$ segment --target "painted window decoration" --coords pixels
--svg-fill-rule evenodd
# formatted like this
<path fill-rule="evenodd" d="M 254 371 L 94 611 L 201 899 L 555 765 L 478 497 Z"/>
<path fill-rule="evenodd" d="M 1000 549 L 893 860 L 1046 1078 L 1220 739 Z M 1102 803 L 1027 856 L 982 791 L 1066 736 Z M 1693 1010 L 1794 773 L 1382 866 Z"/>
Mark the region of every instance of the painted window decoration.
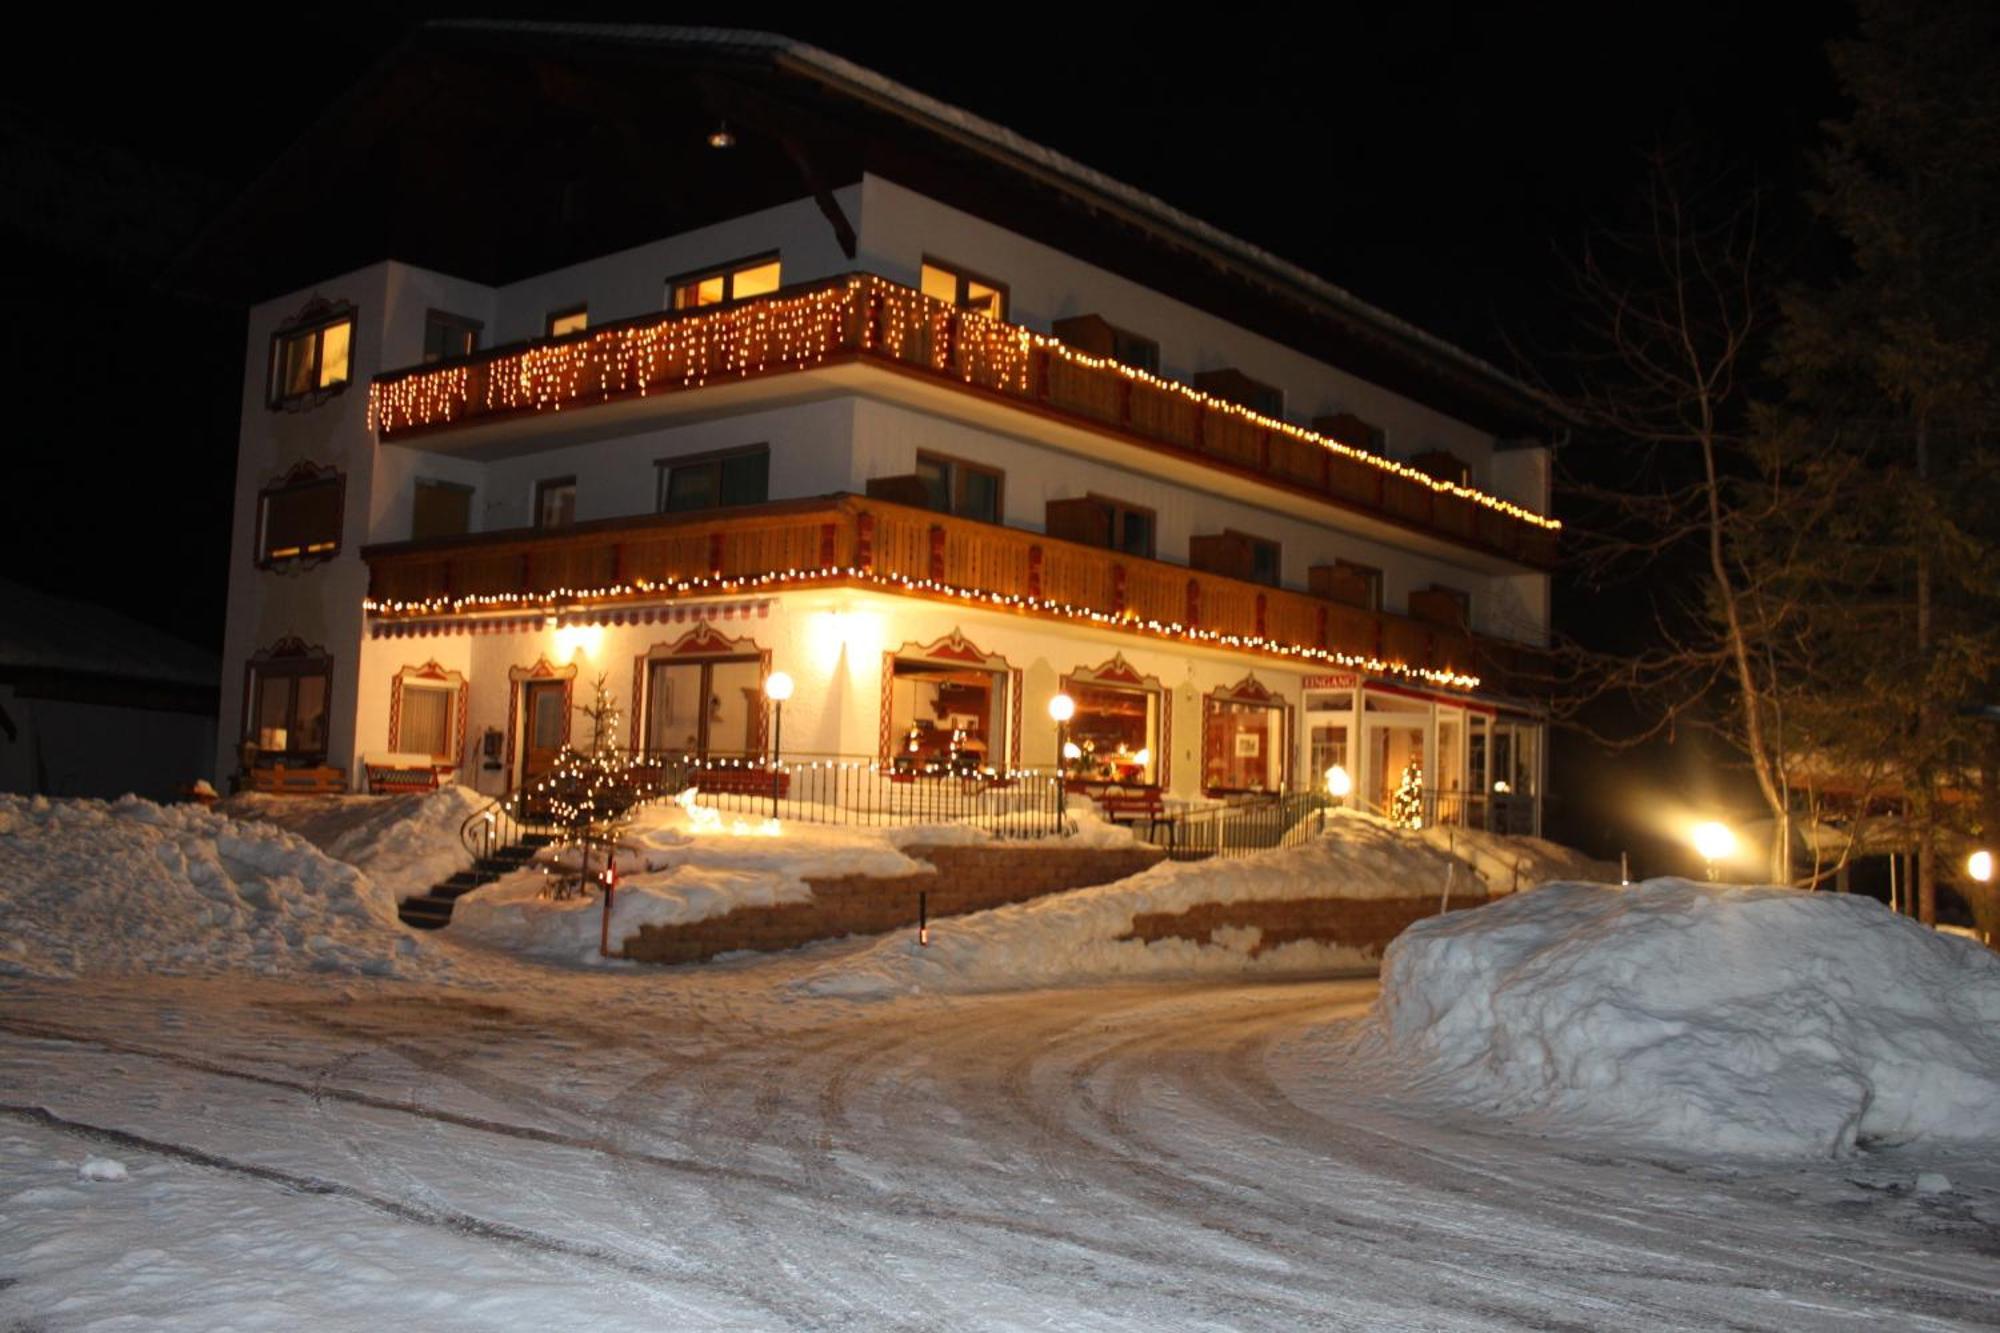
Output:
<path fill-rule="evenodd" d="M 689 310 L 767 295 L 777 291 L 782 284 L 780 258 L 775 254 L 767 254 L 669 280 L 669 307 L 674 310 Z"/>
<path fill-rule="evenodd" d="M 926 492 L 928 507 L 936 511 L 987 522 L 999 522 L 1002 512 L 1004 475 L 1000 470 L 937 454 L 918 452 L 915 474 Z"/>
<path fill-rule="evenodd" d="M 759 445 L 674 459 L 658 460 L 660 472 L 658 506 L 659 512 L 685 512 L 765 503 L 769 497 L 770 447 Z"/>
<path fill-rule="evenodd" d="M 920 288 L 924 295 L 961 309 L 974 312 L 996 321 L 1006 320 L 1009 291 L 1006 284 L 976 275 L 952 265 L 927 257 L 921 263 Z"/>
<path fill-rule="evenodd" d="M 1269 692 L 1252 676 L 1232 687 L 1213 692 L 1204 700 L 1204 790 L 1213 795 L 1281 790 L 1285 780 L 1288 725 L 1288 710 L 1282 697 Z"/>
<path fill-rule="evenodd" d="M 1075 702 L 1075 713 L 1067 728 L 1068 743 L 1076 747 L 1077 754 L 1065 758 L 1064 775 L 1077 780 L 1123 786 L 1160 786 L 1164 781 L 1166 695 L 1158 679 L 1140 676 L 1121 656 L 1093 670 L 1073 672 L 1064 682 L 1064 690 Z"/>
<path fill-rule="evenodd" d="M 404 667 L 392 680 L 389 734 L 389 750 L 402 754 L 425 755 L 436 765 L 456 765 L 464 749 L 467 682 L 461 672 L 447 670 L 434 660 L 420 666 Z"/>
<path fill-rule="evenodd" d="M 274 568 L 329 559 L 340 550 L 344 507 L 344 478 L 338 470 L 301 463 L 259 492 L 257 551 L 259 565 Z"/>
<path fill-rule="evenodd" d="M 323 763 L 326 754 L 332 661 L 322 648 L 308 646 L 296 638 L 288 638 L 251 657 L 246 674 L 246 702 L 242 737 L 247 765 Z"/>
<path fill-rule="evenodd" d="M 350 383 L 355 314 L 353 306 L 314 301 L 273 335 L 267 401 L 274 408 L 306 406 L 344 388 Z"/>

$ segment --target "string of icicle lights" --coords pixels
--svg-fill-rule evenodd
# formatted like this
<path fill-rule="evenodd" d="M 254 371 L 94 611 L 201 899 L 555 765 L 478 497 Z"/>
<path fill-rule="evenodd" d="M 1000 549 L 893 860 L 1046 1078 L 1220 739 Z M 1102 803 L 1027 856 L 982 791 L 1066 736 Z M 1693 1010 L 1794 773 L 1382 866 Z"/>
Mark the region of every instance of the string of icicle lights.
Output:
<path fill-rule="evenodd" d="M 1422 667 L 1255 635 L 1235 634 L 1138 616 L 1127 612 L 1114 613 L 1023 594 L 1005 594 L 853 567 L 829 567 L 805 570 L 795 569 L 743 577 L 703 576 L 661 581 L 640 580 L 596 589 L 561 588 L 535 593 L 502 593 L 441 597 L 412 601 L 363 599 L 365 613 L 400 618 L 533 607 L 553 615 L 566 603 L 752 590 L 790 584 L 842 579 L 899 592 L 934 595 L 992 607 L 1024 611 L 1106 627 L 1135 631 L 1209 646 L 1265 652 L 1308 662 L 1418 679 L 1441 686 L 1470 690 L 1481 684 L 1479 676 L 1443 668 Z"/>
<path fill-rule="evenodd" d="M 608 326 L 568 340 L 537 345 L 463 365 L 416 371 L 370 383 L 368 426 L 386 435 L 417 427 L 445 425 L 472 416 L 476 391 L 479 414 L 561 410 L 599 401 L 700 387 L 713 379 L 748 376 L 774 369 L 808 370 L 838 351 L 877 349 L 906 364 L 920 351 L 930 370 L 952 373 L 967 383 L 1033 399 L 1031 368 L 1035 351 L 1086 370 L 1111 374 L 1324 449 L 1339 457 L 1471 502 L 1546 531 L 1560 530 L 1560 521 L 1502 499 L 1140 369 L 1074 349 L 1058 339 L 950 306 L 889 280 L 862 274 L 796 295 L 756 300 L 722 311 Z M 879 327 L 864 315 L 873 304 L 883 312 Z"/>

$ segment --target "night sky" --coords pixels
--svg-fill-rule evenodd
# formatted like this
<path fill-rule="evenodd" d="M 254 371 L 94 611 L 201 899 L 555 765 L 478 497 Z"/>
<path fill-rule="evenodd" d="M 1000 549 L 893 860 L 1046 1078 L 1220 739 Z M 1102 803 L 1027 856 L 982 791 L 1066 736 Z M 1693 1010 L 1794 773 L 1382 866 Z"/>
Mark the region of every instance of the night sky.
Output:
<path fill-rule="evenodd" d="M 1823 46 L 1853 22 L 1844 6 L 1681 5 L 1649 12 L 1600 6 L 1577 12 L 1407 3 L 1322 20 L 1227 20 L 1231 8 L 1163 22 L 1164 9 L 1130 9 L 1131 21 L 1080 23 L 1059 9 L 1012 11 L 971 29 L 941 22 L 870 22 L 841 7 L 798 16 L 733 7 L 721 21 L 807 40 L 1004 124 L 1259 244 L 1509 368 L 1568 346 L 1561 276 L 1590 226 L 1625 209 L 1654 144 L 1687 142 L 1783 199 L 1796 196 L 1820 122 L 1837 111 Z M 195 642 L 219 648 L 242 361 L 242 311 L 162 291 L 153 280 L 215 213 L 425 12 L 347 4 L 308 11 L 269 11 L 225 43 L 185 12 L 151 27 L 83 12 L 74 25 L 10 43 L 0 87 L 0 217 L 11 251 L 4 278 L 14 501 L 4 526 L 8 577 L 124 609 Z M 571 10 L 563 18 L 701 23 L 717 14 Z M 484 7 L 479 16 L 536 16 Z"/>

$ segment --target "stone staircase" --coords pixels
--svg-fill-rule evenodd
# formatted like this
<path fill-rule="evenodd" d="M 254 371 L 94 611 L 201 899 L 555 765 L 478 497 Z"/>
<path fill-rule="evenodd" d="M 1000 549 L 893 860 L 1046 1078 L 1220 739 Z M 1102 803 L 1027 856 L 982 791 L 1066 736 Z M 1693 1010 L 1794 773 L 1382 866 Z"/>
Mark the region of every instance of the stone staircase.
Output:
<path fill-rule="evenodd" d="M 405 897 L 399 905 L 399 919 L 413 928 L 431 930 L 442 928 L 450 921 L 455 901 L 462 895 L 525 866 L 541 848 L 551 845 L 554 839 L 545 834 L 523 834 L 520 841 L 498 848 L 490 855 L 477 858 L 471 867 L 456 873 L 423 894 Z"/>

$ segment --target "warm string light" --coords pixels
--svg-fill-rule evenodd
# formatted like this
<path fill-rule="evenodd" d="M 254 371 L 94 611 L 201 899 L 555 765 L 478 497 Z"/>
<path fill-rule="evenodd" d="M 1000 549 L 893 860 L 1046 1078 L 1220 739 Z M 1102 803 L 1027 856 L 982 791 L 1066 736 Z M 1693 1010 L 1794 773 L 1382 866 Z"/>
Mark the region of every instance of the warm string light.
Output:
<path fill-rule="evenodd" d="M 1023 594 L 1005 594 L 852 567 L 828 567 L 808 570 L 791 569 L 744 577 L 704 576 L 662 581 L 641 580 L 593 589 L 563 587 L 539 593 L 503 593 L 453 596 L 410 601 L 363 599 L 364 612 L 385 618 L 407 618 L 534 606 L 556 616 L 560 603 L 745 591 L 788 584 L 844 579 L 896 591 L 935 595 L 1003 609 L 1018 610 L 1222 648 L 1260 651 L 1310 662 L 1362 670 L 1379 675 L 1398 675 L 1468 691 L 1479 686 L 1480 677 L 1444 668 L 1422 667 L 1255 635 L 1230 634 L 1124 612 L 1113 613 Z"/>
<path fill-rule="evenodd" d="M 580 336 L 456 366 L 377 379 L 370 386 L 368 426 L 386 436 L 415 427 L 449 424 L 470 414 L 476 391 L 481 412 L 549 411 L 653 391 L 700 387 L 713 378 L 750 376 L 773 369 L 807 370 L 850 344 L 907 362 L 920 352 L 933 370 L 954 373 L 964 382 L 1019 395 L 1030 395 L 1032 356 L 1038 351 L 1084 369 L 1111 374 L 1311 445 L 1442 494 L 1456 496 L 1543 530 L 1560 531 L 1560 521 L 1511 502 L 1116 360 L 1082 352 L 1054 338 L 951 306 L 874 275 L 852 275 L 843 282 L 793 296 L 755 300 L 727 310 L 700 315 L 677 314 L 642 323 L 608 326 Z M 875 320 L 859 317 L 872 307 L 882 311 L 878 338 Z"/>

